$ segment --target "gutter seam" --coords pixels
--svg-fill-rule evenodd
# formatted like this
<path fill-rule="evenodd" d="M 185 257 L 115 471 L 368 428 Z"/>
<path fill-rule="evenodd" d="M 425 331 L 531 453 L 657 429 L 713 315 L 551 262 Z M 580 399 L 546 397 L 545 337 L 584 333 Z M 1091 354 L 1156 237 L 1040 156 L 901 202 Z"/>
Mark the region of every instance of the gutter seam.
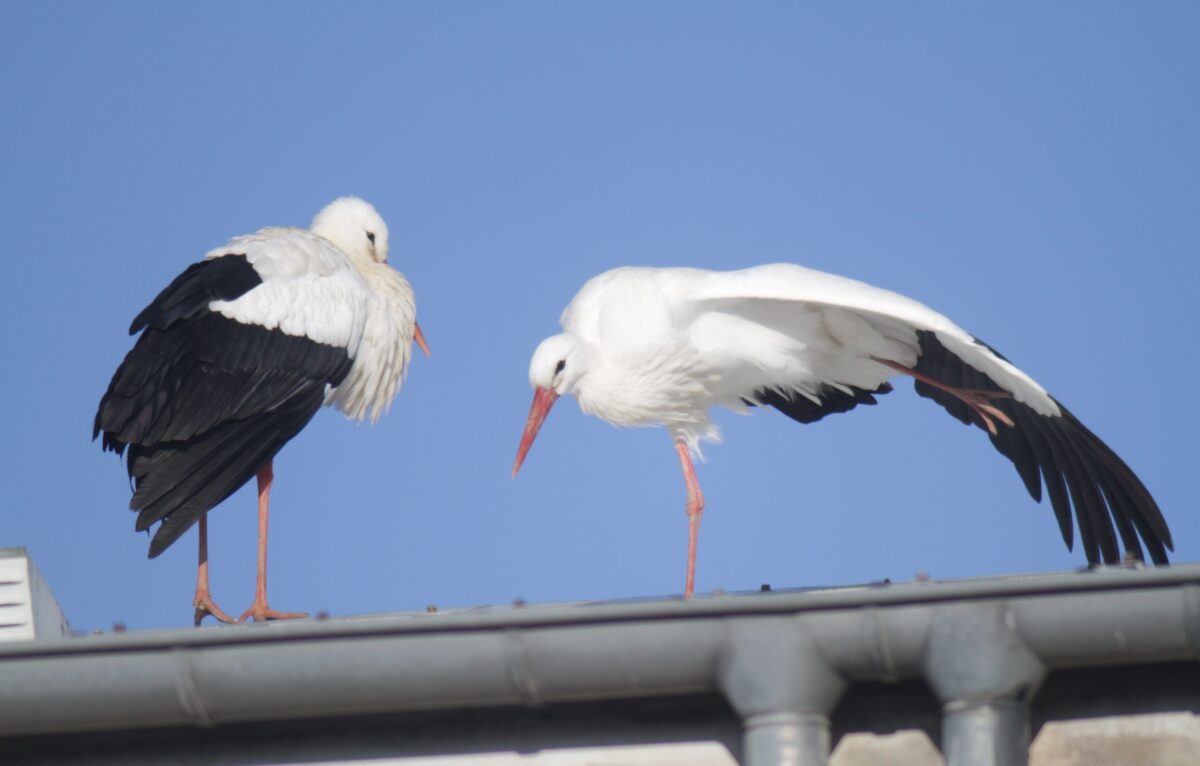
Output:
<path fill-rule="evenodd" d="M 881 618 L 880 609 L 876 607 L 869 607 L 867 611 L 875 636 L 875 642 L 878 649 L 881 663 L 881 678 L 887 683 L 894 683 L 899 681 L 899 675 L 897 671 L 892 649 L 888 639 L 888 634 Z"/>
<path fill-rule="evenodd" d="M 1181 586 L 1184 617 L 1184 632 L 1187 643 L 1195 658 L 1200 658 L 1200 585 L 1192 583 Z"/>
<path fill-rule="evenodd" d="M 545 706 L 546 702 L 539 690 L 530 665 L 524 633 L 520 628 L 509 628 L 504 631 L 504 651 L 506 659 L 506 669 L 509 681 L 514 692 L 526 706 L 536 708 Z"/>
<path fill-rule="evenodd" d="M 192 661 L 192 651 L 184 647 L 176 647 L 171 650 L 175 672 L 175 689 L 177 698 L 183 711 L 193 722 L 198 728 L 212 728 L 214 724 L 205 707 L 199 692 Z"/>

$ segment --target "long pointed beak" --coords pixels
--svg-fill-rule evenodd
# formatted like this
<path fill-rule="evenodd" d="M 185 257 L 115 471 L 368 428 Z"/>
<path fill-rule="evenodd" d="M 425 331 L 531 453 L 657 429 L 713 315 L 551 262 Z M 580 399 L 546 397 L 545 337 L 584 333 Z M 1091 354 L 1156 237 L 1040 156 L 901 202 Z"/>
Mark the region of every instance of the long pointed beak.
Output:
<path fill-rule="evenodd" d="M 528 418 L 515 460 L 512 475 L 515 478 L 533 442 L 558 395 L 553 389 L 541 388 L 536 390 Z"/>
<path fill-rule="evenodd" d="M 414 335 L 414 340 L 428 358 L 432 355 L 420 327 L 418 323 L 414 322 L 414 326 L 415 330 Z"/>

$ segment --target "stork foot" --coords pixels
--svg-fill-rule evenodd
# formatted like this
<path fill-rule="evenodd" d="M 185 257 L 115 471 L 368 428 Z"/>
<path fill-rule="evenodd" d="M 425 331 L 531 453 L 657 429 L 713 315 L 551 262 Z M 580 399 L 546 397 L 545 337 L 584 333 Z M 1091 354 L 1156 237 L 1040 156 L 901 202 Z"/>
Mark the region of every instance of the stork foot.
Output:
<path fill-rule="evenodd" d="M 948 385 L 898 363 L 876 357 L 871 357 L 876 361 L 920 381 L 953 395 L 969 407 L 979 418 L 984 428 L 993 436 L 999 433 L 994 421 L 998 421 L 1008 427 L 1014 427 L 1014 422 L 1008 415 L 992 403 L 997 400 L 1012 398 L 1011 392 L 1000 390 L 990 390 L 963 388 Z"/>
<path fill-rule="evenodd" d="M 993 418 L 1008 427 L 1014 427 L 1014 421 L 1004 412 L 992 404 L 994 400 L 1012 397 L 1009 392 L 1001 391 L 988 391 L 943 387 L 947 391 L 957 397 L 973 410 L 983 423 L 987 431 L 993 435 L 997 435 L 998 431 Z"/>
<path fill-rule="evenodd" d="M 233 623 L 237 621 L 234 618 L 219 608 L 213 601 L 209 593 L 205 590 L 198 589 L 193 604 L 195 610 L 194 615 L 194 622 L 195 626 L 199 627 L 204 617 L 210 615 L 217 619 L 218 621 L 226 623 Z"/>
<path fill-rule="evenodd" d="M 244 622 L 251 618 L 257 622 L 272 620 L 303 619 L 309 617 L 308 613 L 296 612 L 281 612 L 271 609 L 265 600 L 261 601 L 257 600 L 239 617 L 238 622 Z"/>

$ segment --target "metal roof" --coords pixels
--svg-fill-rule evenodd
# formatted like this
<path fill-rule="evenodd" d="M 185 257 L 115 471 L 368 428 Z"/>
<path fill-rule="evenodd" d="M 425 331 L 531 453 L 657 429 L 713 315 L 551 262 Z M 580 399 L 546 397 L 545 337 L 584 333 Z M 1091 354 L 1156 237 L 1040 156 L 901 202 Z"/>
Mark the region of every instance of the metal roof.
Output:
<path fill-rule="evenodd" d="M 346 722 L 387 715 L 401 729 L 406 721 L 460 721 L 472 710 L 519 717 L 529 711 L 583 710 L 599 722 L 618 704 L 635 711 L 646 700 L 673 700 L 719 731 L 723 719 L 739 722 L 744 734 L 735 746 L 744 763 L 825 764 L 834 730 L 845 731 L 864 690 L 895 703 L 900 719 L 915 695 L 933 696 L 941 709 L 941 743 L 949 764 L 1022 763 L 1031 736 L 1031 705 L 1051 673 L 1085 685 L 1103 676 L 1127 704 L 1200 705 L 1194 692 L 1167 699 L 1175 662 L 1191 668 L 1200 656 L 1200 564 L 1150 569 L 1105 568 L 1072 573 L 715 596 L 701 598 L 489 608 L 94 636 L 0 645 L 0 752 L 28 752 L 49 735 L 59 744 L 97 732 L 193 731 L 189 737 L 216 737 L 244 726 L 291 722 Z M 1125 688 L 1139 682 L 1118 668 L 1147 665 L 1140 677 L 1158 679 L 1162 694 Z"/>

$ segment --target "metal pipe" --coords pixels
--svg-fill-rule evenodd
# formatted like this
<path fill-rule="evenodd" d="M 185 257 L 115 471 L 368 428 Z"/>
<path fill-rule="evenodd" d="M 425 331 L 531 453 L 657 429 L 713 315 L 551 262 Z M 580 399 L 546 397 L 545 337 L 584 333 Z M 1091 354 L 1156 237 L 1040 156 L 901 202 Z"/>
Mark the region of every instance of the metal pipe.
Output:
<path fill-rule="evenodd" d="M 1008 700 L 972 705 L 948 705 L 944 711 L 942 745 L 947 766 L 1027 766 L 1030 740 L 1030 718 L 1028 704 Z"/>
<path fill-rule="evenodd" d="M 830 749 L 830 721 L 826 716 L 785 712 L 752 715 L 744 721 L 745 732 L 743 758 L 743 766 L 827 766 Z"/>

